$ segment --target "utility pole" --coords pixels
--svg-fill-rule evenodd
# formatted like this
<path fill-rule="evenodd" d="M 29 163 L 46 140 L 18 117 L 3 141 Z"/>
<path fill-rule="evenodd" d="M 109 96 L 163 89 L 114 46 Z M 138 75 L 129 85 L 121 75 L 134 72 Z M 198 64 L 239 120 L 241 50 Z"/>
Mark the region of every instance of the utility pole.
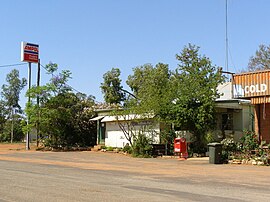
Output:
<path fill-rule="evenodd" d="M 37 148 L 39 146 L 40 130 L 40 98 L 38 93 L 37 97 L 37 101 L 38 115 L 38 119 L 36 127 L 37 133 L 36 140 L 36 144 Z M 38 64 L 37 79 L 37 88 L 39 88 L 40 84 L 40 58 Z"/>
<path fill-rule="evenodd" d="M 29 132 L 30 134 L 29 127 L 29 118 L 30 118 L 28 115 L 27 120 L 27 124 L 28 128 L 26 136 L 26 150 L 30 150 L 30 137 Z M 31 62 L 29 62 L 28 75 L 28 90 L 30 90 L 31 86 Z M 28 95 L 28 105 L 29 105 L 31 100 L 30 99 L 30 95 Z"/>

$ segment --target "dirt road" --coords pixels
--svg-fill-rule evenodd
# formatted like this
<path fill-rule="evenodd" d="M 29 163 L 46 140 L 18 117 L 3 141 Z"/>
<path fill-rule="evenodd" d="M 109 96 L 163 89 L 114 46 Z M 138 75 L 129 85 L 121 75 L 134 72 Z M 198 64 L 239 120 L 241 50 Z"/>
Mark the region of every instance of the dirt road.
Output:
<path fill-rule="evenodd" d="M 20 186 L 26 186 L 23 181 L 24 177 L 36 179 L 40 178 L 42 181 L 32 181 L 31 188 L 33 186 L 37 188 L 36 193 L 30 190 L 31 200 L 38 196 L 42 195 L 40 188 L 49 184 L 48 190 L 55 194 L 40 199 L 53 200 L 55 196 L 59 196 L 59 201 L 64 201 L 68 199 L 71 201 L 78 201 L 72 195 L 72 191 L 80 193 L 81 190 L 97 186 L 96 191 L 104 194 L 101 196 L 87 191 L 82 195 L 79 195 L 81 201 L 88 201 L 88 197 L 101 201 L 207 201 L 269 201 L 270 197 L 270 167 L 245 165 L 217 165 L 209 164 L 207 158 L 188 159 L 187 161 L 180 161 L 176 159 L 153 158 L 145 159 L 133 158 L 120 154 L 97 152 L 43 152 L 31 150 L 26 152 L 23 145 L 13 145 L 10 147 L 7 145 L 0 145 L 0 174 L 0 179 L 6 179 L 7 187 L 12 188 L 9 184 L 14 175 L 17 177 L 11 182 L 16 184 L 16 179 L 20 179 Z M 6 195 L 6 198 L 0 198 L 4 200 L 14 200 L 4 187 L 0 187 L 0 196 Z M 29 199 L 22 196 L 20 191 L 17 190 L 17 196 L 20 201 L 25 201 Z M 50 182 L 50 178 L 45 176 L 53 176 L 59 180 Z M 55 183 L 60 192 L 55 193 L 53 189 Z M 77 184 L 74 188 L 71 183 Z M 104 193 L 105 188 L 108 192 Z"/>

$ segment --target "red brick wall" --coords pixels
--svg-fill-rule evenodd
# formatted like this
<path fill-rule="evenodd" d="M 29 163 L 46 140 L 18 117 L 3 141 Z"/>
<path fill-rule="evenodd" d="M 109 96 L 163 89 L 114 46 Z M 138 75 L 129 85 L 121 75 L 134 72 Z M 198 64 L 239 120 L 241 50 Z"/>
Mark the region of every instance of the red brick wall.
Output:
<path fill-rule="evenodd" d="M 262 141 L 267 141 L 265 142 L 270 143 L 270 104 L 268 103 L 266 104 L 260 104 L 259 109 L 260 107 L 259 114 L 259 121 L 260 129 L 259 127 L 260 139 Z M 255 128 L 256 130 L 256 127 Z"/>

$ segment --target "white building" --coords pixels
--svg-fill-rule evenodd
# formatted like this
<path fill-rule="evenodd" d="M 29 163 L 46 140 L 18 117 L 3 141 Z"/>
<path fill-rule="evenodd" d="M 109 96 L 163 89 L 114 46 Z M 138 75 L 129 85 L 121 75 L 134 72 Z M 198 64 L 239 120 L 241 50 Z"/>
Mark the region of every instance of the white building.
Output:
<path fill-rule="evenodd" d="M 118 147 L 123 147 L 127 144 L 130 144 L 128 140 L 130 138 L 132 139 L 133 137 L 139 135 L 137 134 L 142 133 L 144 134 L 149 138 L 151 143 L 159 143 L 160 125 L 160 124 L 156 122 L 150 118 L 145 119 L 132 114 L 133 115 L 127 115 L 118 117 L 114 116 L 105 116 L 101 121 L 101 123 L 105 123 L 106 125 L 105 136 L 105 145 L 107 146 Z"/>
<path fill-rule="evenodd" d="M 97 109 L 98 116 L 91 120 L 97 121 L 97 144 L 102 144 L 106 146 L 117 147 L 123 147 L 129 142 L 127 138 L 130 134 L 136 135 L 141 132 L 147 135 L 152 141 L 152 143 L 159 144 L 160 142 L 160 134 L 166 127 L 164 124 L 154 121 L 153 115 L 144 116 L 131 114 L 130 115 L 112 116 L 112 109 Z M 253 108 L 249 100 L 239 99 L 233 99 L 232 82 L 227 82 L 218 86 L 218 92 L 223 94 L 220 98 L 216 100 L 216 127 L 213 132 L 216 139 L 221 140 L 226 137 L 233 137 L 237 141 L 242 135 L 243 130 L 253 130 Z M 178 131 L 178 134 L 186 137 L 188 141 L 191 141 L 188 131 Z"/>
<path fill-rule="evenodd" d="M 98 116 L 90 120 L 97 121 L 97 144 L 103 144 L 106 146 L 117 147 L 121 147 L 121 148 L 130 143 L 128 139 L 133 140 L 135 135 L 136 137 L 140 133 L 146 134 L 146 135 L 150 140 L 151 143 L 156 144 L 160 143 L 160 133 L 162 129 L 163 124 L 157 122 L 153 120 L 153 115 L 144 116 L 132 114 L 128 115 L 122 115 L 114 116 L 110 115 L 112 111 L 107 109 L 105 110 L 97 110 Z"/>
<path fill-rule="evenodd" d="M 242 136 L 243 130 L 253 130 L 253 120 L 254 122 L 253 107 L 249 100 L 241 99 L 234 99 L 233 97 L 235 91 L 233 90 L 231 82 L 227 82 L 218 86 L 218 92 L 222 94 L 220 98 L 216 100 L 216 110 L 217 114 L 216 115 L 217 120 L 216 121 L 217 125 L 215 133 L 220 140 L 226 137 L 233 137 L 236 141 Z"/>

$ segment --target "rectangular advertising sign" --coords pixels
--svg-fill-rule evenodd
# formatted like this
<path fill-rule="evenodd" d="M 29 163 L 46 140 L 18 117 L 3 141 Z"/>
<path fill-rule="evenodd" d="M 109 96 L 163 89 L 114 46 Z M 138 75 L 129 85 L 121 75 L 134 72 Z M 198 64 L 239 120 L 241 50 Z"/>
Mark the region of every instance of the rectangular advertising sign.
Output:
<path fill-rule="evenodd" d="M 38 63 L 39 59 L 39 45 L 25 42 L 21 42 L 21 61 L 26 62 L 34 63 Z"/>
<path fill-rule="evenodd" d="M 234 94 L 234 98 L 248 98 L 257 97 L 262 96 L 260 97 L 269 96 L 270 94 L 270 73 L 269 69 L 264 71 L 250 72 L 246 73 L 238 74 L 233 75 Z"/>

